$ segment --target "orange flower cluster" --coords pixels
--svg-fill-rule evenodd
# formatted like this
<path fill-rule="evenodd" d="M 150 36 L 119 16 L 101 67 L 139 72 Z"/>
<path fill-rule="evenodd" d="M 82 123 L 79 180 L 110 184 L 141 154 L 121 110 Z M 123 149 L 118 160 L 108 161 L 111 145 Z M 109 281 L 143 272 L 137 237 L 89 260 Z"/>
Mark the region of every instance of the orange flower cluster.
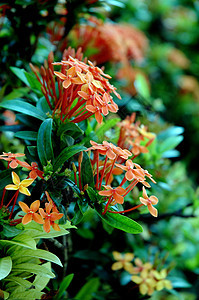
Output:
<path fill-rule="evenodd" d="M 148 46 L 148 42 L 146 36 L 140 31 L 134 27 L 128 24 L 122 24 L 104 23 L 100 20 L 94 17 L 89 17 L 89 23 L 85 25 L 77 26 L 72 30 L 71 34 L 73 38 L 76 37 L 78 46 L 82 48 L 84 52 L 88 49 L 92 49 L 96 50 L 93 55 L 90 56 L 90 59 L 97 62 L 97 64 L 102 64 L 108 61 L 115 62 L 126 62 L 131 59 L 138 61 L 142 60 L 145 52 Z"/>
<path fill-rule="evenodd" d="M 110 76 L 104 73 L 102 69 L 99 68 L 89 61 L 86 64 L 86 60 L 82 61 L 83 56 L 80 49 L 75 53 L 73 49 L 70 48 L 64 52 L 62 61 L 53 63 L 54 58 L 51 52 L 48 58 L 48 64 L 45 62 L 45 68 L 42 66 L 40 72 L 43 80 L 41 81 L 34 67 L 30 65 L 37 78 L 41 84 L 41 88 L 48 103 L 50 108 L 53 110 L 53 115 L 58 115 L 63 123 L 67 119 L 71 120 L 71 122 L 78 123 L 94 115 L 98 123 L 101 123 L 103 119 L 102 115 L 106 116 L 110 112 L 116 113 L 118 111 L 118 107 L 112 98 L 111 93 L 113 93 L 120 99 L 120 95 L 116 92 L 116 88 L 109 83 Z M 61 71 L 54 71 L 54 66 L 56 65 L 61 66 Z M 57 95 L 54 75 L 56 75 L 56 79 L 58 87 L 58 95 Z"/>
<path fill-rule="evenodd" d="M 147 187 L 150 187 L 150 184 L 146 181 L 146 177 L 155 183 L 155 182 L 151 175 L 139 165 L 133 162 L 129 157 L 132 156 L 132 153 L 126 149 L 123 149 L 109 142 L 105 141 L 101 144 L 99 144 L 91 140 L 90 142 L 92 146 L 85 151 L 94 150 L 93 160 L 92 158 L 91 163 L 93 170 L 93 175 L 96 176 L 96 182 L 95 186 L 98 191 L 99 189 L 99 195 L 104 196 L 107 202 L 104 209 L 103 214 L 104 214 L 108 211 L 112 213 L 122 213 L 134 210 L 144 205 L 148 207 L 149 212 L 154 216 L 157 217 L 157 209 L 154 208 L 153 205 L 157 204 L 158 200 L 155 196 L 148 197 L 145 189 L 143 186 L 143 197 L 140 197 L 140 204 L 128 210 L 117 212 L 119 211 L 113 210 L 108 210 L 110 206 L 117 204 L 124 204 L 124 197 L 136 186 L 138 182 Z M 111 183 L 113 179 L 113 175 L 117 174 L 121 174 L 121 170 L 125 170 L 125 174 L 123 179 L 118 187 L 111 187 Z M 117 160 L 125 161 L 125 165 L 117 163 Z M 128 180 L 129 183 L 126 188 L 122 187 Z M 100 155 L 105 156 L 104 160 L 100 159 Z M 103 185 L 105 190 L 100 190 Z M 102 185 L 103 179 L 105 184 Z"/>
<path fill-rule="evenodd" d="M 172 285 L 170 280 L 166 279 L 169 272 L 169 269 L 164 268 L 158 271 L 154 263 L 154 265 L 149 262 L 143 263 L 140 258 L 135 258 L 133 253 L 129 253 L 123 254 L 113 250 L 113 258 L 117 261 L 112 264 L 112 270 L 115 271 L 123 269 L 132 275 L 131 280 L 139 286 L 139 290 L 142 295 L 152 295 L 156 290 L 159 291 L 165 288 L 172 289 Z M 134 258 L 134 264 L 131 262 Z"/>
<path fill-rule="evenodd" d="M 42 208 L 40 208 L 40 201 L 38 200 L 34 201 L 30 206 L 30 208 L 23 202 L 19 201 L 19 206 L 21 207 L 22 211 L 26 213 L 26 214 L 22 219 L 22 223 L 25 225 L 32 221 L 33 220 L 39 224 L 43 224 L 44 231 L 48 233 L 49 231 L 50 233 L 50 227 L 52 226 L 54 230 L 59 231 L 60 231 L 60 229 L 59 225 L 55 222 L 63 217 L 63 214 L 58 212 L 57 208 L 47 192 L 46 193 L 47 198 L 49 203 L 45 203 L 45 210 Z"/>
<path fill-rule="evenodd" d="M 147 128 L 143 125 L 141 125 L 139 121 L 135 122 L 135 119 L 136 115 L 134 112 L 131 116 L 127 116 L 126 119 L 119 123 L 120 131 L 120 133 L 118 141 L 118 146 L 121 147 L 129 149 L 135 157 L 139 155 L 141 153 L 147 153 L 148 151 L 147 147 L 152 143 L 155 137 L 155 134 L 147 131 Z"/>

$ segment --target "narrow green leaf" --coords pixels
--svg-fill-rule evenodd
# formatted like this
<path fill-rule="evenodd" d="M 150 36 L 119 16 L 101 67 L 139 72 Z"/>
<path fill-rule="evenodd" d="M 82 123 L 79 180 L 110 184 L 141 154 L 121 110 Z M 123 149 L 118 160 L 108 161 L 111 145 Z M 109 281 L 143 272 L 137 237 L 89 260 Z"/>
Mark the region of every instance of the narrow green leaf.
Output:
<path fill-rule="evenodd" d="M 52 128 L 53 120 L 51 119 L 46 119 L 41 125 L 38 132 L 37 143 L 37 147 L 38 155 L 42 165 L 47 165 L 47 161 L 50 161 L 50 159 L 53 163 L 54 157 L 52 143 Z"/>
<path fill-rule="evenodd" d="M 11 71 L 22 81 L 28 86 L 29 86 L 29 83 L 24 73 L 25 71 L 26 70 L 15 67 L 10 67 Z"/>
<path fill-rule="evenodd" d="M 37 109 L 38 109 L 44 112 L 45 114 L 49 113 L 51 114 L 52 112 L 44 96 L 42 97 L 38 100 L 38 101 L 36 105 Z"/>
<path fill-rule="evenodd" d="M 33 285 L 35 286 L 36 290 L 42 291 L 47 285 L 50 279 L 50 278 L 45 277 L 43 274 L 39 274 L 41 275 L 36 275 L 35 280 L 34 278 Z M 51 270 L 51 263 L 47 262 L 48 263 L 43 264 L 43 266 L 50 270 Z"/>
<path fill-rule="evenodd" d="M 39 275 L 42 274 L 46 277 L 50 278 L 54 278 L 55 276 L 51 271 L 42 265 L 39 265 L 31 263 L 21 263 L 23 264 L 14 265 L 12 269 L 13 273 L 30 272 L 30 273 Z"/>
<path fill-rule="evenodd" d="M 76 145 L 68 147 L 63 150 L 62 151 L 55 161 L 54 166 L 54 172 L 56 172 L 58 168 L 62 166 L 67 160 L 76 154 L 81 151 L 86 150 L 86 147 L 85 147 L 81 145 Z"/>
<path fill-rule="evenodd" d="M 29 140 L 36 141 L 37 139 L 37 132 L 33 131 L 17 131 L 19 132 L 15 133 L 15 137 L 25 140 Z"/>
<path fill-rule="evenodd" d="M 2 101 L 4 102 L 0 103 L 0 107 L 5 108 L 7 109 L 16 111 L 36 118 L 42 120 L 42 121 L 46 119 L 47 117 L 43 112 L 39 110 L 34 106 L 31 104 L 24 101 L 17 99 L 15 99 L 13 100 Z"/>
<path fill-rule="evenodd" d="M 25 71 L 24 70 L 24 74 L 28 82 L 28 84 L 31 88 L 32 89 L 38 94 L 41 94 L 42 95 L 41 89 L 41 85 L 35 76 Z"/>
<path fill-rule="evenodd" d="M 59 258 L 54 254 L 48 251 L 39 249 L 35 249 L 37 250 L 23 250 L 23 256 L 26 256 L 38 258 L 55 263 L 56 264 L 62 266 L 62 264 Z M 17 259 L 22 255 L 19 253 L 13 253 L 13 256 L 11 253 L 11 256 L 13 260 Z"/>
<path fill-rule="evenodd" d="M 7 277 L 10 272 L 11 272 L 12 266 L 12 260 L 10 256 L 5 256 L 7 257 L 0 258 L 0 280 L 1 280 L 6 277 Z"/>
<path fill-rule="evenodd" d="M 24 234 L 20 234 L 16 236 L 16 237 L 11 240 L 0 240 L 0 244 L 4 246 L 14 246 L 12 245 L 20 246 L 31 249 L 35 250 L 36 248 L 36 243 L 34 239 L 30 236 Z"/>
<path fill-rule="evenodd" d="M 81 175 L 82 187 L 83 187 L 87 184 L 92 187 L 94 187 L 94 181 L 93 172 L 91 164 L 90 159 L 87 153 L 85 152 L 83 152 L 83 158 L 81 166 Z"/>
<path fill-rule="evenodd" d="M 104 215 L 102 215 L 102 207 L 101 207 L 98 205 L 96 205 L 95 208 L 96 211 L 99 216 L 106 222 L 113 227 L 124 231 L 128 233 L 135 234 L 141 233 L 143 230 L 140 224 L 139 224 L 133 220 L 125 216 L 118 214 L 110 213 L 108 212 Z"/>
<path fill-rule="evenodd" d="M 32 285 L 32 283 L 27 280 L 24 279 L 18 276 L 19 277 L 15 276 L 8 276 L 10 277 L 6 278 L 6 282 L 7 281 L 13 282 L 26 288 L 30 288 Z"/>
<path fill-rule="evenodd" d="M 100 282 L 99 278 L 92 278 L 82 287 L 75 297 L 76 300 L 92 300 L 93 298 L 93 293 L 94 293 L 98 290 L 100 283 Z"/>
<path fill-rule="evenodd" d="M 179 135 L 180 136 L 171 136 L 169 137 L 161 143 L 160 143 L 158 148 L 158 152 L 163 153 L 169 150 L 170 150 L 174 149 L 177 145 L 181 143 L 183 139 L 183 136 Z"/>
<path fill-rule="evenodd" d="M 59 289 L 58 293 L 55 298 L 55 300 L 56 300 L 63 299 L 61 298 L 64 293 L 67 289 L 71 282 L 74 276 L 74 274 L 70 274 L 64 278 L 61 283 Z"/>
<path fill-rule="evenodd" d="M 22 286 L 17 287 L 19 288 L 14 289 L 14 290 L 9 296 L 9 300 L 28 300 L 26 299 L 30 300 L 41 299 L 41 298 L 44 293 L 41 292 L 34 289 L 30 289 L 26 291 Z"/>
<path fill-rule="evenodd" d="M 28 93 L 29 89 L 30 88 L 25 87 L 21 87 L 21 88 L 14 89 L 14 90 L 3 98 L 3 102 L 5 100 L 11 100 L 19 97 L 23 97 L 24 95 Z"/>

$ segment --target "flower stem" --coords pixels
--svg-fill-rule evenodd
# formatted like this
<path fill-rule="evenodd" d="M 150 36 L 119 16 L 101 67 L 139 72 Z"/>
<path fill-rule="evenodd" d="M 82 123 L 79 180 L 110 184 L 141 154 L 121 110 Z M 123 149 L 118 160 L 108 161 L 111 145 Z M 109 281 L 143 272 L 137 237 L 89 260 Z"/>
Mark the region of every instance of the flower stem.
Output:
<path fill-rule="evenodd" d="M 98 187 L 99 191 L 101 189 L 102 181 L 104 176 L 106 165 L 108 159 L 107 155 L 104 162 L 104 167 L 103 168 L 101 177 L 99 185 L 99 189 Z"/>
<path fill-rule="evenodd" d="M 132 211 L 139 208 L 140 207 L 144 205 L 145 204 L 140 204 L 136 206 L 130 209 L 129 209 L 122 211 L 112 211 L 110 210 L 107 212 L 111 213 L 115 213 L 116 214 L 120 213 L 124 213 Z"/>
<path fill-rule="evenodd" d="M 10 219 L 11 219 L 14 208 L 18 197 L 19 191 L 18 189 L 15 194 L 15 196 L 12 208 L 9 218 Z"/>

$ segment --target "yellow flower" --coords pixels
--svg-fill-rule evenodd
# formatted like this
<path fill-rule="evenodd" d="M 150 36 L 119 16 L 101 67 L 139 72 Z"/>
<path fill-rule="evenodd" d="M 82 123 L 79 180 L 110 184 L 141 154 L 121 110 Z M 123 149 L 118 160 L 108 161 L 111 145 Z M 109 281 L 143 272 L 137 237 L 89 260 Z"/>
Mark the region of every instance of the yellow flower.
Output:
<path fill-rule="evenodd" d="M 164 278 L 168 277 L 167 276 L 167 271 L 166 269 L 162 269 L 159 273 L 157 270 L 153 270 L 152 273 L 154 277 L 157 281 L 155 289 L 159 291 L 165 288 L 170 289 L 172 289 L 172 286 L 171 281 L 170 281 Z"/>
<path fill-rule="evenodd" d="M 116 251 L 113 251 L 113 256 L 116 261 L 112 266 L 112 270 L 118 270 L 124 268 L 127 272 L 131 273 L 131 271 L 133 267 L 132 263 L 129 261 L 132 261 L 134 257 L 134 255 L 135 254 L 131 253 L 122 254 Z"/>
<path fill-rule="evenodd" d="M 6 190 L 19 190 L 19 192 L 28 196 L 30 196 L 31 195 L 29 190 L 26 188 L 33 183 L 34 179 L 27 179 L 20 181 L 20 179 L 18 175 L 14 172 L 12 172 L 12 180 L 14 184 L 10 184 L 6 186 L 5 187 Z"/>
<path fill-rule="evenodd" d="M 152 273 L 145 269 L 140 274 L 140 276 L 135 275 L 131 277 L 131 280 L 137 284 L 139 285 L 139 290 L 142 295 L 152 295 L 154 291 L 154 287 L 156 286 L 156 282 L 154 278 L 153 277 Z"/>

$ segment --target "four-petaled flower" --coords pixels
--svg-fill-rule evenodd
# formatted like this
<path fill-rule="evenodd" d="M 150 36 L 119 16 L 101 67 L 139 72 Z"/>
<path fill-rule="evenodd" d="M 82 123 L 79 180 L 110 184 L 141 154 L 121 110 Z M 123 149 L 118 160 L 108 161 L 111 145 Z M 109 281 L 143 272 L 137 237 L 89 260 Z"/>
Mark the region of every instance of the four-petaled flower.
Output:
<path fill-rule="evenodd" d="M 159 273 L 157 270 L 152 270 L 152 273 L 154 277 L 157 281 L 155 289 L 159 291 L 165 288 L 170 289 L 172 289 L 172 285 L 170 280 L 166 279 L 167 275 L 167 271 L 166 269 L 162 269 Z"/>
<path fill-rule="evenodd" d="M 9 162 L 9 168 L 10 166 L 13 170 L 14 169 L 19 165 L 23 167 L 26 167 L 26 163 L 21 161 L 16 158 L 17 157 L 21 157 L 25 156 L 25 154 L 17 153 L 14 154 L 10 152 L 6 153 L 4 151 L 2 155 L 0 155 L 0 159 L 1 159 L 5 160 Z"/>
<path fill-rule="evenodd" d="M 113 188 L 110 186 L 103 185 L 106 190 L 102 191 L 99 192 L 100 195 L 103 196 L 109 197 L 112 196 L 116 203 L 123 204 L 124 201 L 124 197 L 122 197 L 126 192 L 127 191 L 123 188 L 119 186 L 120 187 Z"/>
<path fill-rule="evenodd" d="M 140 276 L 134 275 L 131 278 L 132 281 L 139 285 L 139 290 L 142 295 L 152 295 L 154 291 L 154 289 L 156 285 L 156 281 L 153 276 L 152 273 L 145 269 L 140 274 Z"/>
<path fill-rule="evenodd" d="M 22 224 L 27 224 L 33 220 L 38 223 L 41 224 L 45 223 L 44 222 L 43 219 L 40 214 L 37 213 L 38 210 L 40 206 L 40 202 L 41 201 L 37 200 L 30 205 L 30 209 L 28 206 L 28 205 L 23 202 L 19 201 L 19 206 L 21 207 L 22 211 L 26 213 L 26 214 L 22 219 Z"/>
<path fill-rule="evenodd" d="M 19 176 L 14 172 L 12 172 L 12 180 L 14 184 L 10 184 L 5 186 L 5 189 L 8 190 L 19 190 L 19 192 L 28 196 L 30 196 L 31 195 L 28 189 L 26 188 L 29 186 L 33 183 L 34 179 L 25 179 L 21 181 L 20 180 Z"/>
<path fill-rule="evenodd" d="M 133 168 L 135 167 L 134 163 L 130 160 L 127 160 L 125 164 L 125 166 L 124 166 L 120 164 L 116 164 L 116 166 L 126 171 L 125 176 L 125 178 L 129 181 L 133 181 L 131 180 L 135 179 L 139 181 L 144 181 L 145 179 L 145 174 L 143 169 L 142 168 L 138 169 Z"/>
<path fill-rule="evenodd" d="M 56 231 L 60 231 L 60 227 L 59 226 L 55 221 L 61 219 L 63 217 L 63 213 L 51 212 L 52 208 L 52 203 L 45 203 L 45 212 L 43 208 L 39 208 L 39 212 L 43 219 L 44 219 L 44 223 L 43 227 L 45 232 L 50 232 L 50 227 L 52 226 Z"/>
<path fill-rule="evenodd" d="M 118 262 L 113 263 L 112 267 L 111 267 L 113 271 L 118 270 L 119 270 L 123 268 L 128 272 L 131 273 L 133 266 L 131 262 L 133 260 L 134 256 L 134 254 L 132 253 L 128 253 L 122 254 L 117 251 L 113 251 L 113 254 L 112 252 L 114 259 Z"/>
<path fill-rule="evenodd" d="M 41 177 L 39 178 L 44 179 L 43 175 L 44 173 L 44 172 L 38 169 L 38 164 L 36 162 L 32 162 L 31 165 L 31 166 L 27 164 L 26 168 L 30 170 L 31 170 L 29 174 L 29 177 L 32 179 L 36 179 L 37 177 Z"/>
<path fill-rule="evenodd" d="M 155 205 L 158 203 L 158 198 L 154 196 L 150 196 L 149 198 L 146 192 L 145 187 L 143 187 L 143 197 L 141 197 L 139 198 L 141 203 L 147 206 L 150 213 L 152 215 L 155 217 L 157 217 L 158 213 L 157 209 L 152 206 Z"/>

